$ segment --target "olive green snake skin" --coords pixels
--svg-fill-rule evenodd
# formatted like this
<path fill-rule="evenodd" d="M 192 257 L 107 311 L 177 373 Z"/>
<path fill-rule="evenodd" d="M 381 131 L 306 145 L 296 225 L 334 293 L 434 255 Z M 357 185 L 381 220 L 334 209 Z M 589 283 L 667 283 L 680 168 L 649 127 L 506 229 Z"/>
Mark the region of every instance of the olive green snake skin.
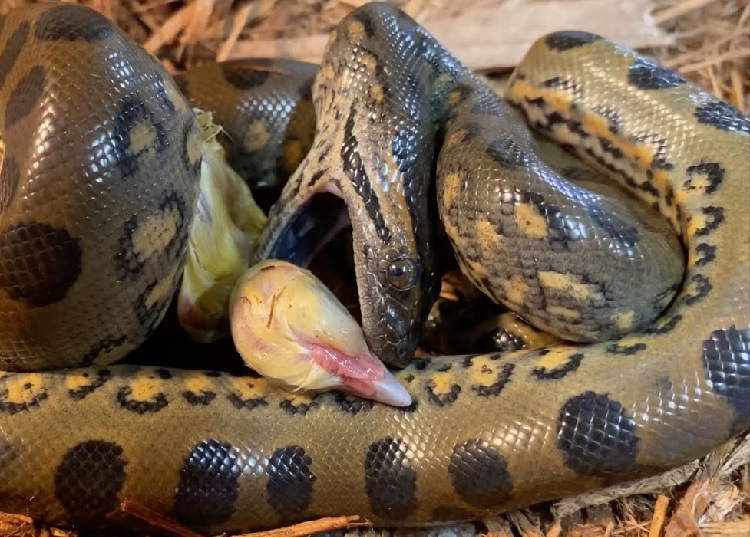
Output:
<path fill-rule="evenodd" d="M 639 321 L 640 310 L 608 313 L 613 329 L 635 332 L 609 340 L 508 354 L 415 359 L 398 374 L 416 402 L 407 409 L 395 409 L 336 394 L 309 396 L 284 394 L 258 378 L 210 371 L 110 364 L 124 358 L 153 333 L 165 315 L 177 285 L 198 186 L 200 144 L 195 119 L 184 96 L 197 89 L 189 75 L 178 86 L 155 61 L 93 11 L 70 5 L 32 5 L 0 18 L 0 134 L 3 151 L 0 173 L 0 372 L 0 455 L 0 510 L 27 514 L 41 521 L 80 528 L 134 527 L 134 520 L 117 511 L 122 500 L 134 501 L 204 533 L 260 529 L 326 515 L 358 514 L 384 526 L 474 519 L 656 473 L 698 458 L 750 427 L 750 123 L 740 112 L 657 65 L 599 37 L 580 32 L 559 32 L 538 40 L 514 75 L 504 101 L 498 100 L 412 20 L 386 4 L 369 4 L 349 15 L 334 32 L 312 93 L 318 115 L 315 139 L 300 134 L 268 173 L 305 158 L 284 189 L 258 254 L 307 259 L 295 248 L 307 235 L 303 205 L 322 189 L 342 195 L 350 211 L 364 330 L 375 351 L 391 363 L 405 364 L 436 286 L 437 270 L 432 264 L 438 233 L 430 227 L 430 210 L 438 211 L 461 264 L 477 285 L 556 331 L 577 324 L 585 342 L 608 329 L 573 311 L 572 303 L 601 309 L 613 287 L 595 281 L 597 254 L 566 255 L 598 238 L 614 257 L 635 252 L 652 228 L 611 219 L 607 204 L 586 211 L 593 228 L 580 227 L 565 198 L 548 190 L 531 191 L 519 179 L 544 170 L 520 117 L 613 172 L 649 207 L 658 208 L 681 237 L 687 266 L 680 288 L 670 287 L 670 270 L 654 275 L 625 281 L 633 298 L 661 308 L 678 292 L 656 321 Z M 214 66 L 216 94 L 260 90 L 267 79 L 235 67 Z M 427 203 L 426 173 L 439 168 L 437 207 Z M 277 139 L 261 123 L 246 138 L 260 147 Z M 485 182 L 501 170 L 510 171 L 511 186 Z M 216 356 L 198 347 L 193 351 L 211 367 Z M 310 113 L 285 104 L 282 115 Z"/>

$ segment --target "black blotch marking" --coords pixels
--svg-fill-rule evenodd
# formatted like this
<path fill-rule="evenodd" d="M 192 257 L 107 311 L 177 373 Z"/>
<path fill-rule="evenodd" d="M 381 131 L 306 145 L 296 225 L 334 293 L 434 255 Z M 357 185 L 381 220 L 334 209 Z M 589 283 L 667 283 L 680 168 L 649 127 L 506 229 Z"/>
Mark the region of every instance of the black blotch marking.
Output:
<path fill-rule="evenodd" d="M 696 246 L 695 250 L 698 255 L 698 259 L 696 261 L 696 266 L 702 267 L 712 262 L 716 259 L 716 246 L 705 243 L 700 243 Z"/>
<path fill-rule="evenodd" d="M 5 117 L 5 126 L 6 130 L 10 130 L 13 125 L 25 117 L 31 112 L 38 109 L 40 99 L 46 88 L 46 69 L 42 66 L 34 66 L 21 79 L 11 93 L 6 104 Z"/>
<path fill-rule="evenodd" d="M 240 409 L 253 410 L 257 408 L 269 406 L 266 398 L 262 396 L 249 398 L 242 398 L 238 393 L 232 393 L 227 396 L 227 398 L 234 408 Z"/>
<path fill-rule="evenodd" d="M 110 352 L 120 347 L 127 342 L 127 336 L 122 335 L 118 337 L 109 335 L 96 342 L 84 355 L 82 360 L 79 366 L 89 366 L 95 363 L 100 356 Z"/>
<path fill-rule="evenodd" d="M 184 398 L 186 402 L 192 406 L 207 406 L 215 399 L 217 395 L 215 392 L 208 390 L 202 390 L 199 392 L 195 392 L 187 390 L 182 393 L 182 397 Z"/>
<path fill-rule="evenodd" d="M 88 527 L 102 525 L 106 515 L 116 510 L 120 503 L 119 495 L 125 480 L 125 461 L 122 447 L 116 443 L 99 440 L 90 440 L 78 444 L 66 453 L 55 471 L 54 484 L 55 496 L 66 511 L 74 524 Z"/>
<path fill-rule="evenodd" d="M 187 456 L 180 471 L 180 480 L 174 496 L 174 515 L 181 522 L 191 526 L 206 526 L 226 521 L 235 511 L 235 503 L 238 497 L 239 489 L 238 479 L 242 471 L 242 461 L 237 450 L 231 444 L 212 439 L 207 439 L 195 445 Z"/>
<path fill-rule="evenodd" d="M 388 437 L 370 444 L 364 459 L 366 490 L 372 512 L 379 516 L 394 520 L 406 519 L 416 508 L 417 500 L 416 472 L 413 467 L 407 443 L 399 439 Z"/>
<path fill-rule="evenodd" d="M 319 402 L 317 401 L 318 395 L 313 395 L 309 401 L 295 401 L 291 399 L 283 399 L 279 404 L 280 408 L 289 414 L 295 416 L 300 415 L 305 416 L 310 411 L 319 407 Z"/>
<path fill-rule="evenodd" d="M 48 395 L 46 389 L 36 394 L 32 397 L 22 402 L 13 402 L 7 401 L 9 394 L 9 389 L 2 387 L 2 384 L 7 382 L 15 375 L 11 374 L 0 379 L 0 413 L 6 413 L 12 415 L 20 412 L 27 411 L 40 406 L 41 402 L 47 399 Z M 25 390 L 29 390 L 32 386 L 27 383 L 24 387 Z"/>
<path fill-rule="evenodd" d="M 725 397 L 735 412 L 735 421 L 733 434 L 738 433 L 750 420 L 750 328 L 740 329 L 732 326 L 727 329 L 715 330 L 703 343 L 702 357 L 704 370 L 713 392 Z"/>
<path fill-rule="evenodd" d="M 670 317 L 668 321 L 658 326 L 654 325 L 645 329 L 644 333 L 652 335 L 659 334 L 665 334 L 670 332 L 675 329 L 678 324 L 682 321 L 682 314 L 677 314 Z"/>
<path fill-rule="evenodd" d="M 494 382 L 489 385 L 472 385 L 472 389 L 481 397 L 497 396 L 501 393 L 507 383 L 511 380 L 515 365 L 514 363 L 505 363 L 498 373 Z"/>
<path fill-rule="evenodd" d="M 264 84 L 270 77 L 272 71 L 266 70 L 260 70 L 251 65 L 244 64 L 243 62 L 226 62 L 221 64 L 221 70 L 224 77 L 233 87 L 242 90 L 248 90 L 256 88 Z"/>
<path fill-rule="evenodd" d="M 621 472 L 633 467 L 636 461 L 640 440 L 635 433 L 635 423 L 620 403 L 611 399 L 606 395 L 588 391 L 571 398 L 562 406 L 557 422 L 557 447 L 561 453 L 565 466 L 582 475 L 601 475 L 614 472 Z"/>
<path fill-rule="evenodd" d="M 369 219 L 374 225 L 379 238 L 387 245 L 391 240 L 391 232 L 386 225 L 377 196 L 374 193 L 361 157 L 357 149 L 358 145 L 353 133 L 354 123 L 354 112 L 352 112 L 345 123 L 344 142 L 341 152 L 341 157 L 345 165 L 345 172 L 354 187 L 355 191 L 362 200 Z"/>
<path fill-rule="evenodd" d="M 419 407 L 419 401 L 415 398 L 414 397 L 412 402 L 409 406 L 396 408 L 397 411 L 403 413 L 412 413 L 416 412 Z"/>
<path fill-rule="evenodd" d="M 621 345 L 618 343 L 612 343 L 607 346 L 605 350 L 609 354 L 624 356 L 631 356 L 643 351 L 646 350 L 647 346 L 646 343 L 639 342 L 631 345 Z"/>
<path fill-rule="evenodd" d="M 168 380 L 172 378 L 172 373 L 167 369 L 163 368 L 159 368 L 154 371 L 158 377 L 159 378 L 163 380 Z"/>
<path fill-rule="evenodd" d="M 128 386 L 124 386 L 119 389 L 116 395 L 116 400 L 121 407 L 132 412 L 142 415 L 148 413 L 155 413 L 160 411 L 169 405 L 168 400 L 164 393 L 157 393 L 152 396 L 151 400 L 138 400 L 129 398 L 133 392 L 132 388 Z"/>
<path fill-rule="evenodd" d="M 498 449 L 487 442 L 479 439 L 473 439 L 457 445 L 453 449 L 448 468 L 454 490 L 465 502 L 474 507 L 490 508 L 509 497 L 513 487 L 513 479 L 507 467 L 507 462 Z"/>
<path fill-rule="evenodd" d="M 421 358 L 413 359 L 412 363 L 413 367 L 418 370 L 425 370 L 432 363 L 432 359 L 428 357 Z"/>
<path fill-rule="evenodd" d="M 645 58 L 638 58 L 628 69 L 628 82 L 633 86 L 642 90 L 659 90 L 663 89 L 674 88 L 687 82 L 684 78 L 679 75 L 652 61 Z"/>
<path fill-rule="evenodd" d="M 91 9 L 74 5 L 59 5 L 46 10 L 38 18 L 35 29 L 35 37 L 42 41 L 84 41 L 92 43 L 105 39 L 116 32 L 107 19 L 99 13 Z"/>
<path fill-rule="evenodd" d="M 686 304 L 691 306 L 701 301 L 710 293 L 712 286 L 709 280 L 701 274 L 695 274 L 689 278 L 688 281 L 695 286 L 695 292 L 691 294 L 687 294 L 683 296 L 683 299 Z"/>
<path fill-rule="evenodd" d="M 168 135 L 162 122 L 158 119 L 157 115 L 146 102 L 139 101 L 131 97 L 126 99 L 114 121 L 112 142 L 115 152 L 118 166 L 121 171 L 123 178 L 130 178 L 140 170 L 140 158 L 151 151 L 159 153 L 169 144 Z M 155 144 L 143 148 L 138 152 L 134 152 L 132 143 L 131 134 L 136 127 L 145 125 L 154 130 Z"/>
<path fill-rule="evenodd" d="M 614 134 L 620 134 L 623 124 L 622 118 L 615 107 L 604 105 L 594 108 L 594 111 L 607 120 L 610 132 Z"/>
<path fill-rule="evenodd" d="M 750 119 L 746 118 L 739 109 L 729 104 L 722 101 L 714 101 L 704 105 L 698 106 L 693 114 L 700 123 L 709 125 L 724 131 L 731 131 L 750 134 Z"/>
<path fill-rule="evenodd" d="M 526 155 L 521 149 L 519 145 L 510 137 L 501 137 L 495 139 L 487 145 L 487 151 L 490 157 L 496 162 L 503 167 L 512 170 L 525 165 L 527 159 Z"/>
<path fill-rule="evenodd" d="M 371 400 L 362 399 L 358 397 L 351 396 L 340 393 L 336 393 L 335 400 L 338 405 L 340 410 L 353 415 L 357 415 L 361 412 L 368 412 L 374 408 L 374 404 Z"/>
<path fill-rule="evenodd" d="M 457 400 L 462 390 L 461 386 L 457 384 L 451 384 L 449 392 L 439 393 L 435 392 L 436 384 L 434 380 L 429 380 L 426 385 L 425 389 L 429 401 L 440 407 L 449 406 Z"/>
<path fill-rule="evenodd" d="M 0 171 L 0 214 L 8 209 L 15 196 L 20 180 L 20 171 L 17 162 L 12 156 L 6 155 L 5 159 L 0 165 L 2 168 Z"/>
<path fill-rule="evenodd" d="M 537 367 L 532 370 L 532 375 L 540 380 L 557 380 L 563 378 L 572 372 L 576 371 L 580 366 L 584 357 L 584 353 L 576 353 L 569 356 L 563 365 L 550 369 L 543 367 Z"/>
<path fill-rule="evenodd" d="M 639 237 L 639 233 L 638 228 L 617 217 L 613 214 L 607 211 L 603 211 L 599 205 L 593 204 L 586 204 L 586 208 L 587 212 L 592 219 L 613 241 L 626 248 L 632 248 L 638 243 Z"/>
<path fill-rule="evenodd" d="M 56 228 L 44 223 L 19 223 L 0 234 L 0 288 L 4 289 L 12 299 L 23 302 L 33 307 L 40 307 L 57 303 L 65 297 L 80 275 L 82 253 L 79 240 L 72 237 L 64 228 Z"/>
<path fill-rule="evenodd" d="M 704 192 L 709 195 L 714 193 L 722 184 L 725 174 L 725 170 L 720 164 L 713 162 L 705 162 L 688 167 L 686 171 L 686 179 L 682 187 L 689 191 L 696 190 L 698 187 L 693 184 L 694 180 L 699 177 L 707 179 L 708 184 L 705 188 Z"/>
<path fill-rule="evenodd" d="M 101 369 L 94 372 L 93 376 L 90 372 L 83 373 L 83 377 L 90 379 L 87 384 L 74 389 L 68 389 L 68 395 L 75 400 L 81 400 L 103 386 L 112 378 L 112 372 L 108 369 Z"/>
<path fill-rule="evenodd" d="M 312 501 L 313 488 L 316 477 L 312 470 L 313 459 L 301 446 L 292 445 L 275 450 L 269 460 L 267 472 L 269 479 L 266 486 L 268 503 L 276 513 L 286 519 L 304 513 Z"/>
<path fill-rule="evenodd" d="M 368 14 L 360 10 L 356 10 L 358 11 L 353 12 L 351 16 L 352 21 L 356 21 L 362 24 L 364 30 L 365 38 L 369 39 L 372 38 L 375 33 L 375 24 Z"/>
<path fill-rule="evenodd" d="M 439 372 L 447 372 L 451 370 L 452 369 L 452 365 L 451 361 L 446 363 L 442 363 L 444 364 L 437 366 L 435 370 Z"/>
<path fill-rule="evenodd" d="M 2 90 L 10 72 L 14 66 L 16 61 L 27 42 L 29 31 L 29 22 L 23 22 L 10 37 L 6 43 L 4 48 L 0 54 L 0 90 Z"/>
<path fill-rule="evenodd" d="M 702 214 L 707 217 L 705 226 L 696 230 L 695 234 L 698 236 L 707 236 L 721 225 L 725 219 L 724 209 L 722 207 L 708 206 L 701 209 Z"/>
<path fill-rule="evenodd" d="M 559 31 L 550 34 L 545 37 L 545 44 L 552 50 L 561 52 L 589 44 L 601 39 L 601 37 L 591 33 L 580 31 Z"/>

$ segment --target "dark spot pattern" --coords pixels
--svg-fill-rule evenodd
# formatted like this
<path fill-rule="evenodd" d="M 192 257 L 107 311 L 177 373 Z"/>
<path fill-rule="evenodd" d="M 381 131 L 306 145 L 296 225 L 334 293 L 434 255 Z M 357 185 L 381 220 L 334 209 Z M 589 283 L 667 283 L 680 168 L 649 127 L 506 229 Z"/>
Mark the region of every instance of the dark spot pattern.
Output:
<path fill-rule="evenodd" d="M 574 353 L 568 357 L 565 363 L 561 366 L 549 369 L 545 367 L 537 367 L 532 370 L 532 375 L 539 380 L 557 380 L 563 378 L 572 372 L 576 371 L 580 366 L 585 355 L 581 353 Z"/>
<path fill-rule="evenodd" d="M 701 274 L 698 273 L 691 276 L 688 280 L 689 283 L 693 285 L 695 290 L 690 294 L 685 294 L 683 297 L 685 304 L 692 306 L 702 300 L 711 292 L 712 286 L 709 280 Z"/>
<path fill-rule="evenodd" d="M 703 365 L 707 379 L 713 392 L 723 396 L 734 409 L 736 418 L 736 429 L 746 425 L 750 419 L 750 328 L 738 329 L 733 325 L 727 329 L 716 330 L 703 342 L 702 351 Z"/>
<path fill-rule="evenodd" d="M 709 182 L 704 192 L 709 195 L 714 193 L 722 184 L 725 174 L 725 170 L 720 164 L 713 162 L 705 162 L 695 165 L 689 166 L 686 171 L 686 179 L 683 185 L 686 190 L 691 191 L 697 188 L 694 183 L 697 177 L 704 178 Z"/>
<path fill-rule="evenodd" d="M 425 390 L 429 401 L 439 407 L 449 406 L 457 400 L 461 392 L 461 386 L 457 384 L 452 384 L 447 392 L 436 392 L 436 384 L 434 380 L 431 380 L 427 382 Z"/>
<path fill-rule="evenodd" d="M 676 73 L 646 58 L 638 58 L 628 69 L 628 82 L 633 86 L 642 90 L 659 90 L 673 88 L 686 83 L 685 79 Z"/>
<path fill-rule="evenodd" d="M 646 350 L 647 346 L 645 342 L 639 342 L 631 345 L 622 345 L 618 343 L 612 343 L 607 346 L 605 350 L 609 354 L 624 356 L 631 356 L 643 351 Z"/>
<path fill-rule="evenodd" d="M 487 151 L 489 156 L 502 167 L 513 170 L 523 166 L 526 163 L 527 157 L 518 144 L 508 136 L 495 139 L 487 145 Z"/>
<path fill-rule="evenodd" d="M 695 234 L 699 236 L 707 236 L 721 225 L 725 219 L 723 207 L 711 206 L 701 208 L 702 215 L 706 216 L 706 223 L 704 227 L 696 230 Z"/>
<path fill-rule="evenodd" d="M 704 105 L 698 106 L 693 114 L 700 123 L 712 126 L 720 130 L 750 134 L 750 119 L 746 118 L 739 109 L 729 104 L 722 101 L 714 101 Z"/>
<path fill-rule="evenodd" d="M 358 145 L 353 133 L 354 123 L 354 111 L 345 122 L 344 142 L 341 154 L 346 173 L 356 192 L 361 199 L 370 221 L 374 225 L 377 234 L 384 244 L 389 244 L 391 240 L 391 232 L 385 222 L 378 198 L 373 191 L 362 159 L 358 151 Z"/>
<path fill-rule="evenodd" d="M 249 90 L 263 85 L 268 79 L 271 73 L 268 69 L 264 70 L 256 69 L 253 65 L 249 65 L 243 62 L 230 62 L 221 63 L 221 70 L 224 77 L 233 87 L 242 90 Z"/>
<path fill-rule="evenodd" d="M 302 513 L 307 509 L 312 500 L 313 489 L 316 478 L 312 470 L 313 461 L 310 455 L 300 446 L 293 445 L 275 450 L 269 460 L 267 472 L 269 479 L 266 486 L 268 502 L 275 512 L 286 520 Z"/>
<path fill-rule="evenodd" d="M 698 254 L 698 258 L 696 261 L 696 266 L 702 267 L 712 262 L 716 259 L 716 246 L 705 243 L 699 243 L 695 248 L 696 253 Z"/>
<path fill-rule="evenodd" d="M 239 491 L 238 479 L 242 472 L 242 461 L 237 450 L 231 444 L 212 439 L 207 439 L 196 444 L 188 454 L 180 471 L 180 478 L 174 500 L 174 515 L 182 523 L 199 526 L 215 524 L 225 521 L 234 513 Z"/>
<path fill-rule="evenodd" d="M 16 30 L 7 41 L 2 51 L 0 51 L 0 90 L 3 88 L 9 73 L 14 66 L 24 46 L 26 45 L 29 33 L 29 26 L 28 22 L 23 22 Z"/>
<path fill-rule="evenodd" d="M 5 115 L 5 129 L 10 130 L 14 124 L 21 120 L 34 110 L 38 110 L 39 101 L 45 90 L 46 86 L 46 69 L 42 66 L 33 66 L 20 80 L 9 96 L 6 106 Z"/>
<path fill-rule="evenodd" d="M 388 437 L 369 445 L 364 461 L 366 490 L 372 512 L 379 516 L 394 520 L 405 519 L 415 510 L 417 499 L 416 472 L 412 466 L 407 443 L 399 439 Z"/>
<path fill-rule="evenodd" d="M 110 335 L 104 337 L 98 341 L 85 353 L 79 366 L 88 366 L 92 365 L 103 355 L 111 352 L 125 344 L 128 338 L 123 335 L 115 337 Z"/>
<path fill-rule="evenodd" d="M 40 307 L 57 303 L 65 297 L 80 275 L 82 253 L 79 240 L 72 237 L 64 228 L 55 228 L 45 223 L 19 223 L 0 234 L 0 288 L 4 289 L 12 299 L 23 302 L 33 307 Z"/>
<path fill-rule="evenodd" d="M 112 377 L 112 372 L 108 369 L 100 369 L 93 372 L 87 372 L 83 373 L 83 376 L 88 379 L 88 383 L 77 388 L 68 390 L 68 395 L 75 400 L 82 400 L 89 395 L 105 385 Z"/>
<path fill-rule="evenodd" d="M 488 385 L 472 385 L 472 389 L 476 392 L 478 396 L 484 397 L 497 396 L 501 393 L 504 388 L 511 379 L 515 367 L 515 363 L 505 363 L 498 373 L 494 382 Z"/>
<path fill-rule="evenodd" d="M 657 325 L 653 325 L 644 329 L 644 333 L 651 335 L 660 334 L 665 334 L 670 332 L 675 329 L 677 325 L 681 322 L 683 318 L 681 314 L 677 314 L 668 318 L 668 320 L 661 322 Z"/>
<path fill-rule="evenodd" d="M 611 399 L 606 395 L 588 391 L 570 398 L 562 407 L 557 422 L 557 447 L 561 453 L 565 466 L 582 475 L 605 475 L 611 472 L 621 472 L 632 468 L 636 461 L 640 440 L 635 433 L 635 423 L 620 403 Z"/>
<path fill-rule="evenodd" d="M 142 415 L 148 413 L 155 413 L 160 411 L 164 408 L 168 406 L 168 399 L 164 393 L 155 393 L 150 400 L 140 400 L 132 398 L 132 388 L 128 386 L 123 386 L 118 391 L 116 395 L 116 401 L 121 407 L 129 411 Z"/>
<path fill-rule="evenodd" d="M 187 390 L 182 392 L 182 396 L 185 401 L 192 406 L 207 406 L 214 401 L 217 395 L 215 392 L 208 390 L 201 390 L 200 392 L 196 392 Z"/>
<path fill-rule="evenodd" d="M 473 439 L 453 447 L 448 468 L 454 490 L 465 502 L 474 507 L 487 508 L 493 507 L 508 497 L 513 488 L 513 479 L 507 467 L 507 462 L 498 449 L 487 442 L 479 439 Z"/>
<path fill-rule="evenodd" d="M 279 407 L 287 413 L 294 416 L 305 416 L 310 411 L 319 407 L 319 402 L 315 399 L 319 396 L 315 395 L 308 400 L 300 400 L 296 401 L 293 399 L 284 399 L 279 403 Z"/>
<path fill-rule="evenodd" d="M 99 13 L 91 9 L 75 5 L 59 5 L 46 10 L 40 15 L 36 23 L 35 34 L 36 38 L 42 41 L 84 41 L 92 43 L 105 39 L 116 32 L 106 18 Z"/>
<path fill-rule="evenodd" d="M 17 162 L 13 157 L 6 154 L 5 160 L 0 163 L 1 168 L 0 171 L 0 213 L 4 212 L 11 204 L 15 196 L 20 180 L 20 171 Z"/>
<path fill-rule="evenodd" d="M 227 397 L 231 405 L 238 409 L 254 410 L 254 409 L 268 406 L 268 402 L 266 398 L 262 396 L 249 398 L 244 398 L 236 393 L 230 393 Z"/>
<path fill-rule="evenodd" d="M 601 39 L 601 37 L 591 33 L 580 31 L 559 31 L 550 34 L 545 37 L 545 43 L 551 50 L 560 52 L 565 51 L 589 44 Z"/>
<path fill-rule="evenodd" d="M 336 393 L 335 400 L 338 405 L 340 410 L 349 414 L 356 415 L 362 412 L 368 412 L 374 408 L 374 404 L 372 401 L 340 393 Z"/>
<path fill-rule="evenodd" d="M 101 524 L 107 514 L 113 512 L 119 505 L 119 494 L 124 484 L 126 462 L 123 456 L 123 449 L 118 444 L 101 440 L 90 440 L 78 444 L 66 453 L 56 470 L 54 479 L 55 495 L 75 525 L 90 526 Z"/>

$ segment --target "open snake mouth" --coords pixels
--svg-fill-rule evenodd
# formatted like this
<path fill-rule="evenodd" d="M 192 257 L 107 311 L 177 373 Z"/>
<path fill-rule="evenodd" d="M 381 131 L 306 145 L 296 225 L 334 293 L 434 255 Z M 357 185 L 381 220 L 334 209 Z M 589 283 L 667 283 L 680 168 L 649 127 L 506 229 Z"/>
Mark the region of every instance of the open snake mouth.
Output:
<path fill-rule="evenodd" d="M 308 267 L 325 246 L 329 244 L 340 232 L 351 225 L 346 205 L 341 197 L 328 191 L 321 191 L 311 196 L 308 202 L 300 206 L 294 215 L 290 217 L 283 230 L 280 231 L 266 257 L 270 259 L 278 259 L 290 262 L 299 266 Z"/>

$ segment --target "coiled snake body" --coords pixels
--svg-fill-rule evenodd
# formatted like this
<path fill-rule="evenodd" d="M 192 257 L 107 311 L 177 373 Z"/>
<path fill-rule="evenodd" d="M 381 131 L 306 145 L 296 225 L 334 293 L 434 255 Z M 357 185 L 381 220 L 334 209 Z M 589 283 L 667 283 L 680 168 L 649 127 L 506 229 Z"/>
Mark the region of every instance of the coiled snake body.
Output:
<path fill-rule="evenodd" d="M 674 300 L 655 322 L 639 321 L 640 310 L 608 312 L 611 328 L 577 316 L 570 304 L 607 308 L 610 286 L 596 283 L 594 258 L 576 249 L 579 243 L 600 240 L 616 257 L 634 252 L 652 229 L 629 226 L 600 209 L 586 211 L 594 228 L 578 227 L 579 215 L 565 215 L 566 199 L 516 183 L 500 186 L 467 176 L 472 169 L 490 177 L 497 170 L 545 175 L 519 114 L 489 92 L 409 18 L 385 4 L 370 4 L 350 14 L 335 31 L 315 85 L 318 131 L 305 162 L 283 190 L 259 255 L 300 256 L 285 246 L 305 236 L 301 208 L 321 188 L 339 192 L 347 202 L 353 230 L 364 325 L 371 346 L 392 363 L 405 363 L 436 282 L 426 185 L 413 181 L 430 171 L 437 148 L 439 211 L 460 262 L 478 286 L 490 292 L 500 277 L 510 282 L 497 297 L 555 331 L 576 325 L 580 340 L 612 339 L 522 353 L 418 359 L 398 373 L 416 401 L 409 409 L 394 409 L 339 395 L 293 396 L 272 388 L 262 379 L 211 372 L 109 364 L 138 346 L 160 322 L 176 287 L 197 191 L 200 147 L 195 121 L 177 86 L 157 64 L 94 12 L 75 6 L 31 6 L 0 19 L 0 110 L 4 151 L 0 181 L 0 369 L 0 459 L 0 509 L 28 513 L 46 522 L 84 527 L 130 525 L 117 509 L 121 499 L 133 500 L 204 532 L 247 530 L 325 515 L 361 514 L 381 524 L 410 524 L 475 518 L 654 473 L 693 460 L 750 426 L 750 123 L 738 111 L 656 65 L 589 33 L 561 32 L 539 40 L 515 74 L 507 96 L 531 122 L 620 176 L 641 199 L 660 209 L 683 239 L 687 268 Z M 662 308 L 674 295 L 674 272 L 664 268 L 659 290 L 628 279 L 633 298 Z M 226 76 L 227 92 L 258 84 L 252 76 Z M 522 246 L 522 238 L 549 243 L 551 253 Z M 518 266 L 505 274 L 496 251 Z M 639 328 L 621 338 L 606 331 Z M 669 257 L 669 248 L 645 256 Z"/>

